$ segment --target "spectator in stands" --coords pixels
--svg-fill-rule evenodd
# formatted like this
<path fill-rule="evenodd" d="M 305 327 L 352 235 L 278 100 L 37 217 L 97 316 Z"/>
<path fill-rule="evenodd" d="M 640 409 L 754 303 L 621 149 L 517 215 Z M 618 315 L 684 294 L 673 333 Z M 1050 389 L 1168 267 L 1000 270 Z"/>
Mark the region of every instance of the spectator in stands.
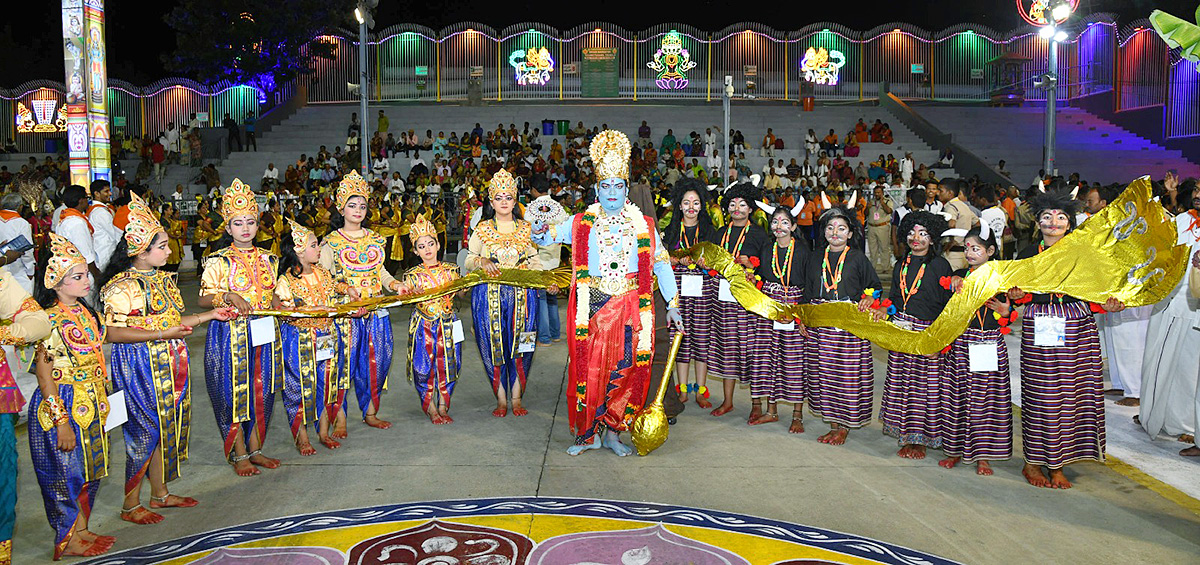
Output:
<path fill-rule="evenodd" d="M 707 158 L 706 167 L 711 178 L 720 178 L 720 172 L 722 168 L 722 160 L 718 150 L 714 148 Z"/>
<path fill-rule="evenodd" d="M 18 148 L 13 139 L 11 137 L 6 140 L 4 147 L 4 152 L 9 154 L 18 153 Z"/>
<path fill-rule="evenodd" d="M 915 163 L 911 152 L 905 152 L 904 157 L 900 160 L 899 167 L 900 176 L 905 186 L 911 186 L 913 180 L 913 176 Z"/>
<path fill-rule="evenodd" d="M 880 119 L 877 119 L 872 126 L 869 132 L 869 136 L 870 142 L 875 143 L 882 142 L 882 133 L 884 129 L 884 125 Z"/>
<path fill-rule="evenodd" d="M 245 147 L 248 151 L 253 144 L 256 153 L 257 149 L 255 131 L 256 118 L 255 117 L 253 111 L 248 111 L 243 121 L 246 141 Z M 178 213 L 177 208 L 175 213 Z"/>
<path fill-rule="evenodd" d="M 644 119 L 638 129 L 638 143 L 643 146 L 648 146 L 651 142 L 651 129 Z"/>
<path fill-rule="evenodd" d="M 732 147 L 731 151 L 734 151 L 740 154 L 745 151 L 745 141 L 744 136 L 740 130 L 735 130 L 731 138 Z"/>
<path fill-rule="evenodd" d="M 413 157 L 410 161 L 410 173 L 414 173 L 420 175 L 428 174 L 429 170 L 425 160 L 420 155 L 419 151 L 414 151 Z"/>
<path fill-rule="evenodd" d="M 659 146 L 664 154 L 669 154 L 673 152 L 677 142 L 672 129 L 668 129 L 667 134 L 662 139 Z"/>
<path fill-rule="evenodd" d="M 166 165 L 164 141 L 166 136 L 161 134 L 151 147 L 151 154 L 154 170 L 154 177 L 157 182 L 161 182 L 163 176 L 165 172 Z"/>
<path fill-rule="evenodd" d="M 766 134 L 763 139 L 760 149 L 760 156 L 765 157 L 774 157 L 776 136 L 773 133 L 772 128 L 768 128 Z"/>
<path fill-rule="evenodd" d="M 861 144 L 869 141 L 869 130 L 862 117 L 861 119 L 860 117 L 854 127 L 854 134 L 857 141 Z"/>
<path fill-rule="evenodd" d="M 229 113 L 225 113 L 222 125 L 227 131 L 227 138 L 229 149 L 232 153 L 234 143 L 236 143 L 239 151 L 243 150 L 238 123 L 233 119 L 231 117 Z"/>
<path fill-rule="evenodd" d="M 721 146 L 719 136 L 713 132 L 714 127 L 719 133 L 720 129 L 715 126 L 710 128 L 706 128 L 703 140 L 704 148 L 704 155 L 710 155 Z"/>
<path fill-rule="evenodd" d="M 860 149 L 855 132 L 851 131 L 846 134 L 844 145 L 844 156 L 848 158 L 857 157 L 859 156 Z"/>
<path fill-rule="evenodd" d="M 1000 159 L 994 169 L 998 173 L 1005 177 L 1010 177 L 1010 172 L 1006 168 L 1006 160 Z"/>
<path fill-rule="evenodd" d="M 389 133 L 384 141 L 384 151 L 383 156 L 389 158 L 394 157 L 399 150 L 398 144 L 396 139 L 392 133 Z"/>
<path fill-rule="evenodd" d="M 804 145 L 806 153 L 805 157 L 808 158 L 820 150 L 820 144 L 814 130 L 809 128 L 804 140 Z"/>
<path fill-rule="evenodd" d="M 267 167 L 264 171 L 262 177 L 262 185 L 265 189 L 272 190 L 276 188 L 278 184 L 279 171 L 275 167 L 273 163 L 268 163 Z"/>
<path fill-rule="evenodd" d="M 347 151 L 353 153 L 358 152 L 360 143 L 359 138 L 359 132 L 356 130 L 351 130 L 346 140 Z"/>
<path fill-rule="evenodd" d="M 880 141 L 885 144 L 889 144 L 893 143 L 893 134 L 889 124 L 885 123 L 884 124 L 879 136 L 881 137 Z"/>
<path fill-rule="evenodd" d="M 389 174 L 390 164 L 388 160 L 383 154 L 378 154 L 372 161 L 372 171 L 377 178 L 384 178 Z"/>
<path fill-rule="evenodd" d="M 389 132 L 390 126 L 390 122 L 385 113 L 383 109 L 378 110 L 376 133 L 381 133 L 385 135 Z"/>
<path fill-rule="evenodd" d="M 839 138 L 834 129 L 830 129 L 828 135 L 821 141 L 820 146 L 821 150 L 827 155 L 832 157 L 840 149 L 839 142 Z"/>
<path fill-rule="evenodd" d="M 186 138 L 189 145 L 189 167 L 200 167 L 202 163 L 203 158 L 201 137 L 198 128 L 191 128 L 187 134 Z"/>
<path fill-rule="evenodd" d="M 164 133 L 164 146 L 168 161 L 176 164 L 180 163 L 180 133 L 173 122 L 169 122 Z"/>
<path fill-rule="evenodd" d="M 306 189 L 310 191 L 315 191 L 318 183 L 322 180 L 322 168 L 314 165 L 309 168 L 307 184 L 306 185 Z"/>
<path fill-rule="evenodd" d="M 930 167 L 934 169 L 953 169 L 954 157 L 952 150 L 948 148 L 944 148 L 940 153 L 938 162 Z"/>
<path fill-rule="evenodd" d="M 431 146 L 432 150 L 435 155 L 447 156 L 447 147 L 448 141 L 443 131 L 439 131 L 437 136 L 433 141 Z"/>

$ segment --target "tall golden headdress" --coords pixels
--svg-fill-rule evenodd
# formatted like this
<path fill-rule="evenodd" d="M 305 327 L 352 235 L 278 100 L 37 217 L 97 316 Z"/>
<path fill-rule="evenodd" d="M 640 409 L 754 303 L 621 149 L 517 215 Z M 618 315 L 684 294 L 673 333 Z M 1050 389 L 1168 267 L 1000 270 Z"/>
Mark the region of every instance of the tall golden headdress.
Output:
<path fill-rule="evenodd" d="M 339 183 L 336 195 L 336 207 L 339 211 L 343 209 L 351 197 L 360 196 L 365 199 L 369 199 L 370 189 L 366 180 L 359 174 L 357 170 L 352 170 L 344 176 Z"/>
<path fill-rule="evenodd" d="M 158 221 L 148 205 L 136 193 L 130 192 L 128 223 L 125 229 L 124 236 L 128 249 L 127 256 L 135 256 L 146 250 L 150 245 L 157 233 L 165 231 L 160 221 Z"/>
<path fill-rule="evenodd" d="M 86 264 L 86 260 L 81 253 L 70 241 L 54 232 L 49 232 L 50 240 L 50 249 L 51 255 L 48 261 L 43 281 L 46 289 L 52 289 L 64 278 L 71 269 L 77 265 Z"/>
<path fill-rule="evenodd" d="M 315 237 L 313 231 L 289 218 L 286 218 L 291 228 L 291 232 L 293 239 L 293 246 L 298 256 L 307 245 L 311 237 Z"/>
<path fill-rule="evenodd" d="M 257 219 L 260 213 L 253 191 L 240 180 L 235 178 L 225 192 L 222 201 L 221 214 L 225 220 L 229 221 L 237 217 L 250 216 Z"/>
<path fill-rule="evenodd" d="M 421 236 L 429 236 L 437 240 L 438 236 L 436 226 L 427 219 L 423 214 L 419 214 L 414 222 L 410 224 L 409 231 L 409 236 L 415 248 L 416 243 Z"/>
<path fill-rule="evenodd" d="M 509 195 L 515 200 L 517 197 L 517 186 L 516 181 L 512 175 L 505 169 L 501 167 L 493 176 L 489 183 L 489 198 L 495 198 L 500 195 L 505 194 Z"/>
<path fill-rule="evenodd" d="M 630 152 L 631 147 L 628 139 L 625 134 L 615 130 L 605 130 L 596 135 L 589 146 L 589 153 L 594 166 L 597 180 L 617 178 L 628 181 L 629 173 Z"/>

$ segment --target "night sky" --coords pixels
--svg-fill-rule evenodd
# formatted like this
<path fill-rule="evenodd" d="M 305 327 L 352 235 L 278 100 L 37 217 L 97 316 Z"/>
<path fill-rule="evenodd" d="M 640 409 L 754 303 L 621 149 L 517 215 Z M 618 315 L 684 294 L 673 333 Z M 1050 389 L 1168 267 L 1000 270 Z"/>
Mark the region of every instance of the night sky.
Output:
<path fill-rule="evenodd" d="M 567 8 L 578 4 L 540 0 L 471 2 L 455 0 L 427 0 L 420 2 L 381 1 L 376 15 L 377 31 L 397 22 L 417 22 L 436 30 L 458 21 L 478 21 L 499 29 L 518 22 L 538 21 L 563 30 L 590 21 L 607 21 L 634 31 L 672 20 L 714 31 L 740 21 L 757 21 L 780 30 L 792 30 L 817 21 L 834 21 L 862 31 L 889 22 L 904 21 L 934 31 L 962 22 L 982 24 L 1004 32 L 1025 24 L 1016 13 L 1015 0 L 957 0 L 897 1 L 882 9 L 877 2 L 764 2 L 762 8 L 746 12 L 747 3 L 704 0 L 647 3 L 624 0 L 596 1 L 587 11 Z M 159 56 L 175 48 L 174 32 L 161 21 L 176 3 L 172 1 L 110 0 L 106 2 L 109 76 L 142 85 L 174 74 L 165 69 Z M 62 81 L 60 3 L 54 0 L 22 1 L 6 7 L 6 21 L 0 29 L 0 86 L 11 87 L 36 77 Z M 1199 0 L 1080 0 L 1079 13 L 1116 12 L 1123 23 L 1148 15 L 1153 8 L 1160 8 L 1190 21 Z M 350 14 L 346 21 L 330 23 L 347 28 L 354 25 Z"/>

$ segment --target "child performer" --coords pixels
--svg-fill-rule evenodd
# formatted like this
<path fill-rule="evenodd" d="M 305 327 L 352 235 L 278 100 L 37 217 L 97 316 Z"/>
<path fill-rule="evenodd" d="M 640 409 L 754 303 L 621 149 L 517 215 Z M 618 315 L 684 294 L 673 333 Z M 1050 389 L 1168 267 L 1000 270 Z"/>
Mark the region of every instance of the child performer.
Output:
<path fill-rule="evenodd" d="M 100 481 L 108 472 L 108 437 L 103 427 L 109 414 L 106 363 L 102 347 L 105 337 L 104 327 L 99 318 L 83 300 L 91 291 L 87 262 L 75 246 L 58 234 L 49 232 L 49 254 L 44 254 L 35 281 L 35 294 L 48 315 L 51 325 L 50 336 L 38 346 L 36 356 L 38 385 L 29 402 L 29 441 L 34 470 L 43 495 L 47 517 L 55 533 L 53 559 L 58 560 L 64 555 L 93 556 L 107 552 L 115 542 L 115 538 L 96 534 L 88 530 L 88 522 Z"/>
<path fill-rule="evenodd" d="M 874 377 L 870 342 L 841 329 L 830 327 L 809 327 L 805 351 L 805 362 L 808 377 L 806 395 L 811 410 L 831 424 L 831 430 L 818 438 L 818 442 L 836 445 L 844 444 L 850 428 L 861 428 L 870 422 L 872 409 Z M 817 244 L 806 268 L 805 297 L 811 303 L 838 301 L 857 302 L 860 311 L 867 311 L 876 300 L 864 296 L 864 290 L 880 288 L 880 281 L 869 259 L 856 246 L 862 238 L 862 228 L 855 218 L 853 195 L 848 206 L 833 207 L 822 192 L 824 212 L 819 219 L 820 227 Z"/>
<path fill-rule="evenodd" d="M 943 365 L 943 378 L 940 386 L 943 442 L 942 447 L 947 457 L 938 463 L 949 470 L 961 461 L 975 462 L 978 475 L 993 475 L 989 461 L 1011 459 L 1013 435 L 1008 353 L 1003 336 L 1010 331 L 1009 324 L 1017 317 L 1004 293 L 995 296 L 975 313 L 964 333 L 952 345 Z M 953 229 L 943 233 L 943 237 L 963 237 L 968 268 L 956 271 L 951 284 L 954 291 L 959 291 L 965 278 L 997 254 L 996 234 L 992 232 L 987 222 L 981 222 L 979 227 L 969 230 Z M 972 348 L 995 348 L 996 370 L 971 371 Z"/>
<path fill-rule="evenodd" d="M 362 300 L 382 295 L 384 290 L 395 292 L 400 285 L 385 268 L 385 238 L 364 226 L 368 214 L 370 189 L 365 180 L 355 171 L 350 171 L 339 184 L 337 190 L 336 205 L 343 219 L 334 225 L 335 230 L 328 235 L 321 249 L 320 264 L 331 273 L 335 282 L 343 282 L 356 289 Z M 392 327 L 387 309 L 377 309 L 372 315 L 353 320 L 350 375 L 354 382 L 355 393 L 366 424 L 379 429 L 389 429 L 391 424 L 377 416 L 392 361 L 393 339 Z M 345 428 L 336 426 L 332 436 L 338 438 L 345 438 Z"/>
<path fill-rule="evenodd" d="M 796 358 L 803 355 L 806 329 L 795 321 L 783 324 L 758 316 L 752 316 L 754 331 L 748 346 L 750 392 L 753 402 L 760 403 L 763 398 L 767 398 L 767 411 L 749 424 L 758 425 L 778 421 L 777 403 L 781 401 L 794 405 L 789 433 L 804 433 L 803 416 L 805 377 L 804 364 Z M 761 291 L 771 298 L 785 304 L 797 304 L 803 300 L 805 271 L 810 252 L 806 242 L 795 237 L 795 218 L 804 207 L 804 200 L 801 196 L 798 203 L 791 209 L 767 205 L 759 201 L 755 203 L 768 215 L 769 229 L 775 240 L 762 249 L 757 276 L 763 281 Z"/>
<path fill-rule="evenodd" d="M 714 416 L 722 416 L 733 409 L 733 397 L 737 383 L 746 379 L 748 367 L 747 354 L 745 343 L 749 341 L 753 315 L 735 301 L 718 301 L 712 311 L 711 326 L 712 330 L 713 350 L 708 361 L 711 374 L 724 380 L 723 384 L 724 398 L 722 404 L 710 413 Z M 763 249 L 771 243 L 764 229 L 749 220 L 761 193 L 756 186 L 748 182 L 742 182 L 728 189 L 723 196 L 725 206 L 730 215 L 731 223 L 717 233 L 718 243 L 742 266 L 752 270 L 756 267 Z M 761 404 L 756 411 L 752 410 L 747 421 L 751 422 L 761 416 Z M 722 280 L 719 284 L 729 284 Z"/>
<path fill-rule="evenodd" d="M 295 443 L 301 455 L 308 456 L 316 453 L 309 439 L 307 425 L 314 425 L 321 444 L 330 449 L 337 449 L 341 444 L 329 434 L 331 426 L 345 426 L 345 395 L 350 383 L 347 369 L 346 348 L 350 340 L 349 321 L 330 318 L 284 318 L 280 329 L 284 358 L 284 404 Z M 282 255 L 274 297 L 274 307 L 278 309 L 302 309 L 307 310 L 332 308 L 340 295 L 347 295 L 351 301 L 359 299 L 357 291 L 344 282 L 335 283 L 330 273 L 318 264 L 320 253 L 319 240 L 311 230 L 289 219 L 291 231 L 282 237 L 281 249 Z"/>
<path fill-rule="evenodd" d="M 1027 303 L 1022 324 L 1022 345 L 1020 354 L 1022 413 L 1021 421 L 1023 450 L 1026 461 L 1022 474 L 1032 486 L 1069 489 L 1072 485 L 1063 472 L 1064 465 L 1083 460 L 1104 461 L 1105 433 L 1102 362 L 1097 327 L 1091 306 L 1079 299 L 1061 294 L 1028 294 L 1018 288 L 1008 290 L 1008 296 L 1016 304 Z M 1075 191 L 1057 190 L 1048 194 L 1044 190 L 1031 200 L 1031 208 L 1038 223 L 1041 242 L 1019 251 L 1016 260 L 1032 257 L 1051 247 L 1074 229 L 1077 203 Z M 1100 309 L 1117 313 L 1125 308 L 1117 298 L 1109 298 Z"/>
<path fill-rule="evenodd" d="M 679 295 L 680 309 L 684 326 L 684 337 L 676 359 L 677 389 L 680 401 L 686 403 L 689 392 L 695 392 L 697 405 L 702 409 L 712 408 L 706 384 L 708 370 L 707 363 L 710 347 L 710 329 L 718 288 L 718 279 L 708 274 L 706 270 L 697 268 L 690 257 L 679 258 L 672 257 L 671 261 L 678 288 L 683 288 L 684 277 L 698 277 L 700 281 L 699 295 Z M 672 197 L 671 220 L 665 230 L 663 242 L 672 251 L 689 248 L 701 242 L 717 243 L 716 230 L 707 211 L 709 197 L 707 187 L 697 179 L 683 178 L 676 183 Z M 695 382 L 688 383 L 688 364 L 695 365 Z"/>
<path fill-rule="evenodd" d="M 238 313 L 232 308 L 213 310 L 197 315 L 183 316 L 184 304 L 172 272 L 163 269 L 171 252 L 168 233 L 137 194 L 131 193 L 127 226 L 106 270 L 106 279 L 101 292 L 108 341 L 114 344 L 110 354 L 113 388 L 124 392 L 129 419 L 122 427 L 126 450 L 125 501 L 120 515 L 123 520 L 139 524 L 155 524 L 164 518 L 151 509 L 196 506 L 196 499 L 169 494 L 165 484 L 180 477 L 180 463 L 187 460 L 190 429 L 191 388 L 188 351 L 183 339 L 192 333 L 193 327 L 215 319 L 225 321 L 233 319 Z M 150 480 L 150 510 L 140 503 L 141 482 L 148 475 Z"/>
<path fill-rule="evenodd" d="M 269 322 L 257 322 L 244 316 L 227 322 L 215 320 L 208 325 L 205 352 L 206 385 L 213 407 L 226 458 L 240 477 L 260 474 L 256 466 L 273 469 L 281 465 L 278 460 L 263 455 L 262 448 L 273 408 L 275 394 L 283 387 L 283 355 L 278 329 L 273 318 Z M 237 178 L 224 193 L 221 210 L 226 233 L 206 260 L 198 304 L 201 308 L 222 308 L 231 306 L 244 315 L 254 309 L 270 309 L 276 284 L 277 258 L 253 243 L 258 229 L 259 210 L 253 192 Z"/>
<path fill-rule="evenodd" d="M 462 327 L 454 307 L 454 294 L 450 294 L 415 304 L 409 326 L 409 375 L 416 388 L 423 409 L 433 424 L 447 424 L 452 422 L 448 410 L 461 365 L 461 341 Z M 405 293 L 421 292 L 445 285 L 459 278 L 457 265 L 438 261 L 439 245 L 437 227 L 419 214 L 408 229 L 416 253 L 420 258 L 421 264 L 406 271 L 402 277 Z"/>
<path fill-rule="evenodd" d="M 900 328 L 923 332 L 940 314 L 951 295 L 949 288 L 953 268 L 939 253 L 940 236 L 947 228 L 947 222 L 939 215 L 920 210 L 907 214 L 901 222 L 896 237 L 907 244 L 907 255 L 895 264 L 889 301 L 897 307 L 893 322 Z M 896 438 L 902 446 L 897 455 L 904 458 L 924 459 L 926 447 L 940 449 L 942 441 L 939 431 L 940 415 L 938 411 L 939 385 L 942 380 L 942 354 L 917 355 L 892 351 L 888 356 L 888 366 L 880 414 L 884 434 Z"/>

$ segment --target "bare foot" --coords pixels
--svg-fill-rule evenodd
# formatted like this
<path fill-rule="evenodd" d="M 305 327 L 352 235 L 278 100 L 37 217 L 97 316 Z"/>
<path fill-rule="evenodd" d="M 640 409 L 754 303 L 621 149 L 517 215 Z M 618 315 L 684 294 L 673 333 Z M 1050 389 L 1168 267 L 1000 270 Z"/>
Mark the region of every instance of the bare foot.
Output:
<path fill-rule="evenodd" d="M 528 410 L 524 408 L 521 399 L 515 397 L 512 402 L 513 406 L 513 416 L 523 416 L 528 414 Z"/>
<path fill-rule="evenodd" d="M 86 540 L 77 535 L 72 537 L 63 551 L 63 555 L 90 557 L 100 555 L 111 549 L 111 544 L 102 543 L 98 540 Z"/>
<path fill-rule="evenodd" d="M 507 404 L 499 404 L 496 409 L 493 410 L 492 415 L 498 418 L 502 418 L 507 416 Z"/>
<path fill-rule="evenodd" d="M 948 457 L 944 459 L 939 461 L 939 465 L 947 469 L 951 469 L 957 465 L 960 461 L 962 457 Z"/>
<path fill-rule="evenodd" d="M 732 403 L 726 404 L 724 403 L 713 410 L 712 410 L 710 414 L 715 417 L 722 416 L 732 411 L 733 407 Z"/>
<path fill-rule="evenodd" d="M 1070 489 L 1073 485 L 1065 476 L 1063 469 L 1051 469 L 1049 475 L 1050 484 L 1052 488 L 1063 489 Z"/>
<path fill-rule="evenodd" d="M 165 497 L 151 497 L 150 507 L 154 509 L 169 508 L 188 508 L 197 506 L 199 502 L 195 499 L 190 497 L 185 497 L 169 494 Z"/>
<path fill-rule="evenodd" d="M 897 453 L 897 455 L 903 458 L 916 459 L 925 459 L 925 446 L 912 444 L 906 444 Z"/>
<path fill-rule="evenodd" d="M 298 452 L 303 456 L 308 456 L 315 455 L 316 451 L 310 442 L 304 441 L 306 442 L 298 442 L 297 445 Z"/>
<path fill-rule="evenodd" d="M 1137 398 L 1123 398 L 1115 402 L 1116 405 L 1122 406 L 1133 407 L 1140 406 L 1140 400 Z"/>
<path fill-rule="evenodd" d="M 164 518 L 162 515 L 151 511 L 139 504 L 131 510 L 127 511 L 123 509 L 120 513 L 120 518 L 125 521 L 141 525 L 155 524 L 161 522 Z"/>
<path fill-rule="evenodd" d="M 762 408 L 761 404 L 754 404 L 750 413 L 747 420 L 747 424 L 751 424 L 757 419 L 763 415 Z"/>
<path fill-rule="evenodd" d="M 978 461 L 977 464 L 976 474 L 983 476 L 989 476 L 993 475 L 993 471 L 988 461 Z"/>
<path fill-rule="evenodd" d="M 84 541 L 91 542 L 95 542 L 101 546 L 110 547 L 115 543 L 116 538 L 112 536 L 104 536 L 96 534 L 87 529 L 76 531 L 75 537 L 78 537 Z"/>
<path fill-rule="evenodd" d="M 1180 455 L 1190 457 L 1200 456 L 1200 448 L 1194 445 L 1184 449 L 1179 452 Z"/>
<path fill-rule="evenodd" d="M 848 435 L 848 429 L 844 428 L 835 428 L 824 434 L 818 438 L 818 442 L 833 445 L 843 445 L 845 442 Z"/>
<path fill-rule="evenodd" d="M 333 438 L 340 439 L 345 439 L 348 437 L 345 417 L 344 412 L 340 412 L 335 420 L 332 433 L 330 434 Z"/>
<path fill-rule="evenodd" d="M 319 442 L 324 446 L 329 449 L 338 449 L 342 444 L 331 437 L 327 436 L 319 436 Z"/>
<path fill-rule="evenodd" d="M 779 420 L 777 414 L 765 413 L 767 414 L 762 414 L 756 418 L 747 423 L 752 426 L 775 422 Z"/>
<path fill-rule="evenodd" d="M 379 429 L 387 429 L 391 427 L 391 423 L 387 421 L 380 419 L 374 414 L 369 414 L 364 416 L 364 421 L 368 426 Z"/>
<path fill-rule="evenodd" d="M 1182 434 L 1177 437 L 1177 441 L 1183 443 L 1189 443 L 1187 444 L 1196 443 L 1195 438 L 1193 434 Z"/>
<path fill-rule="evenodd" d="M 1051 483 L 1046 477 L 1041 467 L 1039 466 L 1026 463 L 1022 470 L 1022 475 L 1024 476 L 1028 483 L 1036 487 L 1045 488 L 1051 488 Z"/>
<path fill-rule="evenodd" d="M 712 403 L 706 398 L 698 394 L 696 397 L 696 402 L 699 407 L 703 409 L 707 409 L 712 407 Z"/>
<path fill-rule="evenodd" d="M 260 472 L 248 459 L 231 463 L 237 475 L 243 477 L 248 477 L 260 474 Z"/>
<path fill-rule="evenodd" d="M 249 462 L 256 466 L 257 466 L 269 469 L 275 469 L 279 467 L 281 463 L 280 460 L 268 457 L 260 453 L 250 457 Z"/>
<path fill-rule="evenodd" d="M 802 434 L 805 430 L 804 425 L 802 419 L 797 418 L 793 418 L 791 424 L 789 428 L 789 433 L 796 434 Z"/>

